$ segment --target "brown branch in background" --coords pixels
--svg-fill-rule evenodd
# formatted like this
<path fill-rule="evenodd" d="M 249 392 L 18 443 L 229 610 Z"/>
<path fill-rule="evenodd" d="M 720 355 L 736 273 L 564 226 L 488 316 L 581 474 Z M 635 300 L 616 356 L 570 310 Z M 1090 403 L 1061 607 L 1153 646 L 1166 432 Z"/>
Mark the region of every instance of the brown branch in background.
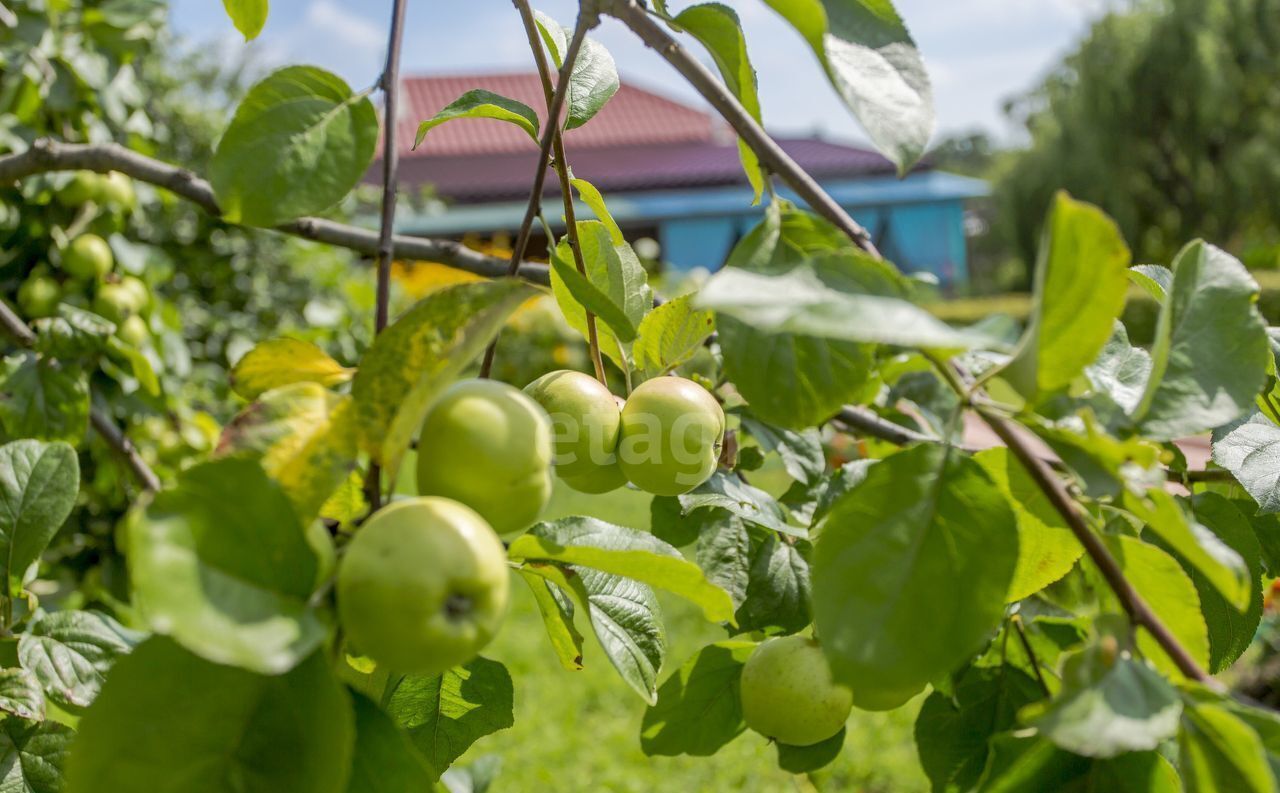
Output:
<path fill-rule="evenodd" d="M 383 182 L 379 234 L 376 261 L 376 289 L 375 336 L 387 327 L 389 319 L 390 283 L 391 268 L 394 257 L 393 237 L 398 181 L 398 158 L 397 139 L 399 86 L 399 68 L 406 0 L 394 0 L 389 34 L 386 64 L 378 82 L 385 98 L 383 125 Z M 365 479 L 365 496 L 372 514 L 382 506 L 381 469 L 377 461 L 371 461 Z"/>
<path fill-rule="evenodd" d="M 543 87 L 547 110 L 547 116 L 540 140 L 540 149 L 531 193 L 511 257 L 511 274 L 524 257 L 534 221 L 540 212 L 546 173 L 549 164 L 553 159 L 563 195 L 567 241 L 574 254 L 576 269 L 585 276 L 586 271 L 578 240 L 571 188 L 569 184 L 560 118 L 570 85 L 570 76 L 588 31 L 595 23 L 580 16 L 566 50 L 556 84 L 552 86 L 550 69 L 528 0 L 512 0 L 521 18 Z M 595 317 L 589 310 L 586 314 L 589 347 L 598 380 L 605 382 L 604 371 L 600 353 Z M 496 337 L 485 351 L 479 375 L 484 378 L 490 375 L 497 344 Z"/>
<path fill-rule="evenodd" d="M 34 175 L 56 171 L 85 170 L 103 173 L 118 171 L 140 181 L 160 187 L 193 203 L 212 216 L 220 217 L 222 213 L 209 183 L 188 170 L 142 155 L 117 144 L 69 144 L 43 138 L 37 140 L 24 152 L 0 156 L 0 184 L 7 184 Z M 484 277 L 500 277 L 509 273 L 509 262 L 467 248 L 458 241 L 395 235 L 391 238 L 395 258 L 437 262 Z M 378 253 L 380 233 L 322 218 L 302 217 L 275 227 L 275 231 L 373 256 Z M 529 282 L 545 286 L 550 283 L 546 265 L 520 262 L 516 274 Z"/>
<path fill-rule="evenodd" d="M 108 445 L 127 465 L 144 490 L 152 492 L 160 491 L 161 485 L 160 479 L 142 458 L 135 447 L 118 427 L 109 415 L 95 407 L 90 409 L 90 423 Z M 0 326 L 21 346 L 27 348 L 33 347 L 36 341 L 36 335 L 8 305 L 0 300 Z"/>
<path fill-rule="evenodd" d="M 859 224 L 800 166 L 778 145 L 718 79 L 696 58 L 680 45 L 646 9 L 633 0 L 597 0 L 599 11 L 621 20 L 649 47 L 653 49 L 675 68 L 734 129 L 768 169 L 781 177 L 809 207 L 835 225 L 864 251 L 880 258 L 868 231 Z"/>

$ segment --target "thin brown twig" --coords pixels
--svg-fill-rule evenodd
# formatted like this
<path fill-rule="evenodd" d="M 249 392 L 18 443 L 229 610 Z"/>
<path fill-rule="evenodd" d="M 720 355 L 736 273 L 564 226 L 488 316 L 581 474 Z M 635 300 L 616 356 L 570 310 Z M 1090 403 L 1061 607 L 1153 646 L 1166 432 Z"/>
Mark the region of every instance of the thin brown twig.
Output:
<path fill-rule="evenodd" d="M 143 155 L 116 144 L 71 144 L 43 138 L 37 140 L 24 152 L 0 156 L 0 184 L 8 184 L 33 175 L 58 171 L 85 170 L 103 173 L 118 171 L 134 179 L 160 187 L 193 203 L 212 216 L 221 217 L 222 211 L 208 182 L 188 170 Z M 408 260 L 434 261 L 481 276 L 495 278 L 508 274 L 509 262 L 472 250 L 457 241 L 399 235 L 393 235 L 392 242 L 395 257 Z M 302 217 L 275 227 L 274 231 L 372 256 L 378 254 L 379 232 L 315 217 Z M 529 282 L 544 286 L 549 284 L 549 269 L 543 264 L 520 262 L 517 275 Z"/>
<path fill-rule="evenodd" d="M 1020 615 L 1014 613 L 1009 620 L 1014 627 L 1024 651 L 1027 655 L 1035 676 L 1042 691 L 1046 697 L 1051 697 L 1052 693 L 1043 675 L 1038 658 L 1032 647 L 1024 629 Z"/>
<path fill-rule="evenodd" d="M 527 39 L 542 84 L 547 108 L 547 116 L 540 141 L 540 148 L 533 186 L 511 259 L 513 269 L 524 256 L 534 221 L 540 212 L 546 172 L 549 164 L 553 163 L 561 186 L 566 226 L 566 241 L 573 253 L 577 271 L 585 276 L 586 270 L 579 243 L 571 187 L 569 180 L 560 119 L 571 82 L 572 71 L 588 31 L 598 20 L 588 11 L 584 11 L 579 18 L 567 47 L 554 88 L 551 79 L 551 72 L 529 3 L 525 0 L 512 0 L 520 14 Z M 585 317 L 590 353 L 598 380 L 606 383 L 599 345 L 596 318 L 590 311 L 585 311 Z M 495 358 L 497 338 L 485 350 L 479 376 L 488 378 Z"/>
<path fill-rule="evenodd" d="M 90 423 L 108 445 L 127 465 L 144 490 L 154 492 L 161 490 L 160 479 L 140 455 L 134 445 L 116 425 L 112 417 L 93 406 L 90 411 Z M 35 334 L 17 314 L 0 300 L 0 325 L 21 347 L 30 348 L 35 345 L 37 338 Z"/>
<path fill-rule="evenodd" d="M 394 0 L 385 67 L 378 81 L 385 99 L 383 125 L 383 178 L 380 222 L 376 263 L 376 287 L 375 336 L 386 328 L 389 320 L 390 276 L 394 253 L 394 223 L 397 194 L 399 156 L 397 139 L 399 92 L 399 65 L 407 0 Z M 381 469 L 377 461 L 371 461 L 365 478 L 365 495 L 372 514 L 382 506 Z"/>
<path fill-rule="evenodd" d="M 647 10 L 634 0 L 597 0 L 599 11 L 619 19 L 647 45 L 673 66 L 734 129 L 767 168 L 778 175 L 812 209 L 834 224 L 864 251 L 879 258 L 879 254 L 868 231 L 859 224 L 800 166 L 777 144 L 723 84 L 695 57 L 679 44 Z"/>

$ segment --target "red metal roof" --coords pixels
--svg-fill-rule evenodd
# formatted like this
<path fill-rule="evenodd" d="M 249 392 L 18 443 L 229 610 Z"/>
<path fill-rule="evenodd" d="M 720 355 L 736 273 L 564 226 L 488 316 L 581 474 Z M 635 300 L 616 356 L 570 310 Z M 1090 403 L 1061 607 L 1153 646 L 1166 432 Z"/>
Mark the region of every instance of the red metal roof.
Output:
<path fill-rule="evenodd" d="M 567 132 L 565 140 L 574 173 L 606 192 L 695 188 L 746 184 L 734 136 L 722 121 L 703 111 L 624 83 L 618 92 L 586 126 Z M 407 77 L 403 82 L 403 110 L 398 131 L 402 152 L 399 177 L 404 185 L 432 184 L 440 197 L 453 202 L 473 203 L 527 199 L 537 157 L 537 146 L 524 131 L 509 123 L 491 119 L 459 119 L 433 128 L 417 151 L 410 151 L 417 125 L 471 89 L 482 88 L 518 100 L 545 114 L 545 102 L 539 78 L 533 73 Z M 818 139 L 779 139 L 779 143 L 799 164 L 817 178 L 835 179 L 895 173 L 892 164 L 876 152 Z M 376 162 L 365 178 L 380 184 L 380 167 Z M 549 193 L 558 189 L 555 178 L 547 179 Z"/>
<path fill-rule="evenodd" d="M 570 158 L 573 172 L 606 193 L 630 191 L 697 188 L 746 184 L 736 144 L 697 141 L 652 145 L 598 147 L 575 150 Z M 509 153 L 444 157 L 417 157 L 401 160 L 400 177 L 404 184 L 432 184 L 440 197 L 462 204 L 526 199 L 537 162 L 536 150 Z M 782 148 L 807 171 L 821 180 L 895 174 L 895 166 L 876 152 L 816 139 L 777 139 Z M 558 192 L 558 183 L 552 174 L 546 182 L 549 194 Z"/>
<path fill-rule="evenodd" d="M 527 134 L 510 123 L 489 119 L 467 119 L 455 120 L 435 128 L 416 151 L 410 151 L 419 123 L 433 115 L 469 90 L 482 88 L 522 102 L 544 116 L 546 104 L 540 80 L 534 72 L 407 77 L 402 82 L 402 112 L 397 133 L 404 158 L 442 157 L 536 151 L 537 147 Z M 571 149 L 714 141 L 720 126 L 709 114 L 625 83 L 615 95 L 587 125 L 566 133 L 565 146 Z"/>

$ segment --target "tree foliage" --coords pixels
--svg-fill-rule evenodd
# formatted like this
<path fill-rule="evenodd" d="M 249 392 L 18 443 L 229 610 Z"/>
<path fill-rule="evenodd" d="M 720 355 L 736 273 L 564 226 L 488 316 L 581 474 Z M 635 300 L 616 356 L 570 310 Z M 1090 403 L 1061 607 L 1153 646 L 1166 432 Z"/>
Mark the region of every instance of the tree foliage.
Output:
<path fill-rule="evenodd" d="M 453 475 L 492 449 L 412 438 L 452 384 L 470 372 L 534 288 L 512 276 L 451 285 L 391 312 L 386 267 L 379 268 L 377 334 L 264 335 L 230 372 L 211 332 L 183 333 L 190 280 L 123 306 L 102 298 L 131 284 L 107 267 L 91 285 L 58 271 L 54 288 L 94 292 L 88 307 L 8 288 L 23 315 L 0 305 L 0 322 L 14 339 L 0 370 L 0 550 L 7 561 L 0 619 L 9 653 L 0 656 L 0 739 L 9 787 L 42 793 L 163 788 L 308 793 L 421 789 L 460 784 L 455 764 L 471 746 L 512 725 L 520 676 L 478 654 L 505 604 L 509 573 L 530 585 L 551 644 L 545 661 L 571 670 L 607 662 L 636 697 L 639 748 L 651 755 L 712 755 L 750 727 L 806 746 L 776 745 L 780 769 L 808 775 L 842 753 L 849 709 L 892 710 L 927 691 L 915 728 L 920 761 L 935 790 L 1276 791 L 1280 716 L 1232 696 L 1217 674 L 1246 650 L 1262 617 L 1263 569 L 1275 573 L 1276 345 L 1255 306 L 1258 284 L 1227 250 L 1193 239 L 1159 266 L 1133 265 L 1114 222 L 1098 207 L 1056 192 L 1037 259 L 1033 313 L 1019 335 L 988 326 L 953 328 L 917 306 L 912 286 L 830 205 L 812 214 L 772 195 L 763 220 L 738 243 L 727 267 L 690 293 L 656 308 L 653 288 L 599 192 L 557 166 L 600 218 L 568 225 L 543 290 L 586 344 L 604 389 L 603 353 L 621 370 L 628 396 L 617 420 L 629 437 L 642 392 L 696 393 L 653 407 L 699 423 L 698 483 L 646 485 L 627 459 L 609 461 L 652 493 L 651 532 L 584 514 L 504 528 L 505 546 L 480 515 L 519 496 L 517 482 L 466 479 L 457 503 L 423 492 L 461 518 L 448 551 L 404 564 L 393 539 L 360 553 L 360 575 L 338 577 L 377 521 L 399 514 L 396 468 L 410 452 Z M 270 246 L 282 244 L 239 223 L 285 226 L 352 193 L 379 129 L 367 97 L 314 67 L 283 67 L 243 97 L 209 163 L 217 205 L 195 224 L 155 195 L 138 215 L 117 192 L 118 217 L 95 206 L 106 193 L 51 166 L 16 186 L 13 271 L 27 277 L 89 223 L 112 235 L 114 255 L 197 243 L 216 276 L 252 293 L 256 283 L 215 254 L 224 237 Z M 920 53 L 887 0 L 768 0 L 811 46 L 843 99 L 891 155 L 908 166 L 933 121 Z M 587 8 L 618 15 L 680 66 L 689 55 L 664 31 L 690 21 L 694 40 L 714 50 L 728 85 L 702 85 L 750 141 L 757 113 L 733 103 L 755 82 L 735 16 L 718 8 L 676 16 L 618 1 Z M 161 154 L 119 120 L 89 71 L 60 131 L 50 126 L 51 101 L 22 103 L 24 89 L 61 102 L 56 75 L 18 73 L 14 116 L 32 135 L 117 136 L 139 149 Z M 153 472 L 115 425 L 213 398 L 205 445 Z M 618 84 L 613 58 L 588 38 L 557 91 L 570 110 L 535 129 L 546 141 L 590 121 Z M 549 482 L 550 420 L 537 402 L 507 385 L 473 382 L 453 393 L 502 391 L 524 407 L 494 414 L 485 400 L 457 401 L 455 423 L 500 432 L 527 421 L 536 483 Z M 671 669 L 659 591 L 685 600 L 726 633 Z M 1118 325 L 1121 291 L 1131 280 L 1161 304 L 1153 349 L 1135 349 Z M 69 18 L 24 4 L 23 25 L 155 26 L 136 1 L 115 17 L 85 5 Z M 562 64 L 585 39 L 518 3 L 531 41 Z M 82 513 L 123 503 L 102 472 L 132 473 L 146 490 L 117 525 L 86 528 Z M 468 95 L 436 124 L 470 116 L 534 123 L 504 97 Z M 1191 471 L 1175 440 L 1211 432 L 1217 469 Z M 381 645 L 401 638 L 455 643 L 421 651 L 447 663 L 392 660 Z M 1007 447 L 974 452 L 964 421 L 985 422 Z M 264 4 L 226 4 L 246 36 L 261 28 Z M 146 52 L 122 57 L 109 36 L 99 42 L 118 79 Z M 166 343 L 124 338 L 124 320 L 140 315 Z M 440 540 L 447 536 L 408 519 L 386 537 Z M 357 619 L 399 625 L 360 648 Z M 789 708 L 807 700 L 825 711 L 821 730 Z M 772 157 L 780 181 L 804 182 L 793 163 Z M 785 488 L 763 488 L 766 459 L 786 477 Z M 144 256 L 135 271 L 152 279 L 172 271 Z M 478 576 L 470 538 L 488 545 L 487 568 Z M 483 638 L 468 620 L 490 602 Z M 199 376 L 174 359 L 210 364 Z M 70 563 L 63 546 L 92 549 Z M 774 652 L 804 658 L 800 672 Z M 392 583 L 378 566 L 400 562 Z M 103 462 L 108 447 L 129 465 Z M 17 134 L 13 150 L 39 145 Z"/>
<path fill-rule="evenodd" d="M 1273 154 L 1280 142 L 1280 20 L 1268 0 L 1143 0 L 1110 13 L 1096 22 L 1081 45 L 1034 90 L 1011 103 L 1012 114 L 1030 133 L 1031 146 L 1016 158 L 996 187 L 1004 219 L 1011 224 L 1019 256 L 1030 263 L 1036 250 L 1041 220 L 1055 190 L 1064 189 L 1103 208 L 1119 224 L 1139 261 L 1167 261 L 1183 243 L 1190 228 L 1252 262 L 1275 266 L 1277 242 L 1275 221 L 1280 215 L 1280 169 Z"/>

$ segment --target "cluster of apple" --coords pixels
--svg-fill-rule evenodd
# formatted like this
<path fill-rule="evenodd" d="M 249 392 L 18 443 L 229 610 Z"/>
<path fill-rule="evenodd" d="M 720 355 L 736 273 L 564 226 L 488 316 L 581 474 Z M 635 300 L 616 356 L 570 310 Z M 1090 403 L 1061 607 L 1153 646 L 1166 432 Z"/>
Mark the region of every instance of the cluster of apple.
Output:
<path fill-rule="evenodd" d="M 523 391 L 502 383 L 483 379 L 458 382 L 436 400 L 424 421 L 418 444 L 417 482 L 420 496 L 393 503 L 370 517 L 347 546 L 337 577 L 336 590 L 341 621 L 354 650 L 399 672 L 436 673 L 469 660 L 491 640 L 504 618 L 508 596 L 508 571 L 502 537 L 514 537 L 536 522 L 551 497 L 553 471 L 572 487 L 590 493 L 604 493 L 630 481 L 643 490 L 665 496 L 688 492 L 706 480 L 715 471 L 725 428 L 725 415 L 714 397 L 697 383 L 677 377 L 658 377 L 639 385 L 625 401 L 616 399 L 604 385 L 582 373 L 560 370 L 539 378 Z"/>
<path fill-rule="evenodd" d="M 33 319 L 55 315 L 61 302 L 89 309 L 115 324 L 121 340 L 136 346 L 145 343 L 150 335 L 146 322 L 138 315 L 150 305 L 151 293 L 144 281 L 132 276 L 114 274 L 115 260 L 109 244 L 97 233 L 80 233 L 51 252 L 51 262 L 36 264 L 17 291 L 17 303 L 26 316 Z M 105 175 L 79 171 L 54 194 L 58 203 L 71 210 L 79 210 L 91 203 L 97 208 L 126 214 L 136 207 L 136 197 L 130 178 L 116 171 Z"/>

